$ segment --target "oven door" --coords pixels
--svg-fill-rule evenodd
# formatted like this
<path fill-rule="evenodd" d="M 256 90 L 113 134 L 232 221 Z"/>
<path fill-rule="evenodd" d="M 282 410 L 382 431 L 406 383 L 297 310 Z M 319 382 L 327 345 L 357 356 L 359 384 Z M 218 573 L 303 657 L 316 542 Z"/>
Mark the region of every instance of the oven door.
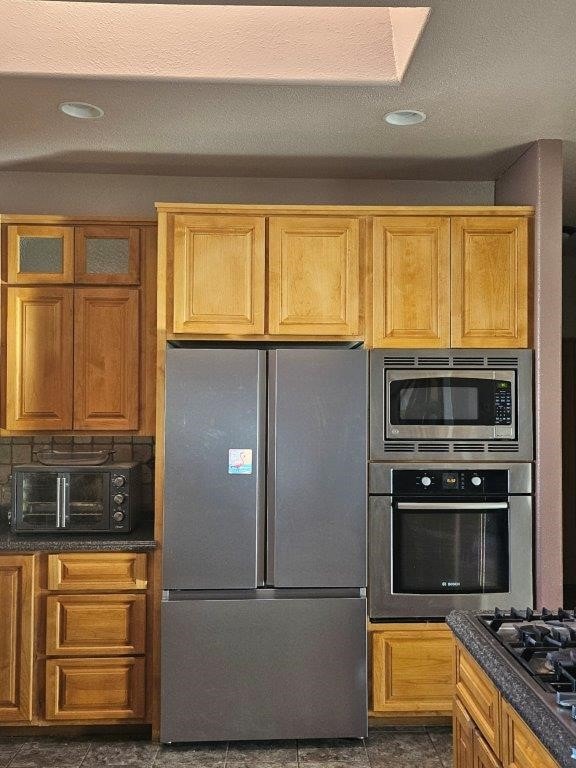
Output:
<path fill-rule="evenodd" d="M 90 532 L 110 529 L 110 473 L 101 470 L 91 471 L 80 471 L 62 473 L 60 529 L 65 532 Z"/>
<path fill-rule="evenodd" d="M 418 371 L 410 370 L 386 370 L 385 375 L 385 439 L 463 439 L 470 440 L 501 439 L 512 440 L 516 438 L 515 397 L 515 371 L 437 370 Z"/>
<path fill-rule="evenodd" d="M 369 610 L 371 618 L 443 618 L 454 608 L 474 611 L 490 609 L 503 604 L 532 605 L 532 524 L 531 497 L 515 496 L 489 502 L 398 500 L 383 496 L 373 496 L 370 500 L 370 551 Z"/>

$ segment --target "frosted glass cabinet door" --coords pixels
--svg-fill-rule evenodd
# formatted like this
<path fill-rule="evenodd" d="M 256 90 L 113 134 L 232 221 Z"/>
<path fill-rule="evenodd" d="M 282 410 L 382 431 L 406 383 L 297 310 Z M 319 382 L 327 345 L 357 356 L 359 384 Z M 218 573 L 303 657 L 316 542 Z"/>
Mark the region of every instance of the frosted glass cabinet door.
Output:
<path fill-rule="evenodd" d="M 76 284 L 110 284 L 139 285 L 139 228 L 126 226 L 90 226 L 90 227 L 75 227 L 75 266 Z"/>
<path fill-rule="evenodd" d="M 43 284 L 52 283 L 65 284 L 74 282 L 74 227 L 24 225 L 10 225 L 7 229 L 7 279 L 9 284 Z"/>

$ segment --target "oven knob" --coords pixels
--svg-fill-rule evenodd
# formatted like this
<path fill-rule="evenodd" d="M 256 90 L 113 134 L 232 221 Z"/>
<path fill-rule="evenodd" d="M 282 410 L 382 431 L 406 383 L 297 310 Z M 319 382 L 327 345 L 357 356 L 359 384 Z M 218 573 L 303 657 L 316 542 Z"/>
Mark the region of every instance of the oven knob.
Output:
<path fill-rule="evenodd" d="M 113 515 L 113 517 L 114 521 L 118 522 L 122 522 L 124 520 L 125 516 L 124 512 L 120 510 L 116 510 Z"/>
<path fill-rule="evenodd" d="M 119 488 L 125 485 L 126 480 L 124 476 L 117 476 L 113 478 L 112 483 L 115 487 Z"/>
<path fill-rule="evenodd" d="M 476 486 L 477 487 L 481 485 L 482 483 L 482 478 L 478 476 L 472 476 L 471 481 L 472 485 Z"/>
<path fill-rule="evenodd" d="M 120 505 L 124 502 L 125 498 L 125 495 L 121 493 L 117 493 L 119 494 L 114 495 L 113 500 L 116 505 Z"/>
<path fill-rule="evenodd" d="M 429 487 L 431 484 L 431 478 L 428 476 L 423 476 L 421 479 L 421 484 L 425 487 Z"/>

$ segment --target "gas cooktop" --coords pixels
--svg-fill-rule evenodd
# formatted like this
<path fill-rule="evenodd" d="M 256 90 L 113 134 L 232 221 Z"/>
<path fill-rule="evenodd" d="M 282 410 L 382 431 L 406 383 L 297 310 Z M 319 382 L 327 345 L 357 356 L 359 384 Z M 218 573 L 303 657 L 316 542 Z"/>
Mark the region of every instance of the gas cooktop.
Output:
<path fill-rule="evenodd" d="M 576 609 L 569 610 L 561 608 L 554 612 L 544 608 L 538 613 L 529 608 L 522 610 L 512 608 L 507 613 L 496 608 L 493 614 L 478 614 L 478 619 L 517 660 L 546 692 L 555 693 L 556 702 L 559 706 L 570 710 L 572 718 L 576 720 Z"/>

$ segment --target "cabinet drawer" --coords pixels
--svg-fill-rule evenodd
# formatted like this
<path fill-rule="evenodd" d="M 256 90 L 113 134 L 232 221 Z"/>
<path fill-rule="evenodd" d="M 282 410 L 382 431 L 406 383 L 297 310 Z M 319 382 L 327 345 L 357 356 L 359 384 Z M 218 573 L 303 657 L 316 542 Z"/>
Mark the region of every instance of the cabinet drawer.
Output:
<path fill-rule="evenodd" d="M 495 755 L 500 758 L 500 697 L 498 691 L 482 670 L 462 648 L 457 642 L 455 648 L 455 690 L 464 705 Z"/>
<path fill-rule="evenodd" d="M 502 761 L 505 768 L 559 768 L 558 764 L 507 702 L 502 701 Z"/>
<path fill-rule="evenodd" d="M 99 553 L 97 554 L 56 554 L 48 556 L 48 589 L 54 591 L 90 591 L 145 590 L 147 586 L 146 563 L 146 555 L 139 553 Z"/>
<path fill-rule="evenodd" d="M 146 629 L 146 596 L 142 594 L 125 594 L 121 595 L 70 595 L 48 596 L 47 601 L 47 619 L 46 654 L 50 656 L 75 655 L 122 655 L 141 654 L 145 652 Z"/>
<path fill-rule="evenodd" d="M 145 709 L 145 660 L 141 658 L 91 659 L 50 659 L 46 661 L 46 720 L 115 720 L 140 719 L 144 717 Z"/>
<path fill-rule="evenodd" d="M 473 768 L 501 768 L 501 764 L 491 750 L 483 738 L 478 730 L 474 729 L 473 736 Z"/>

